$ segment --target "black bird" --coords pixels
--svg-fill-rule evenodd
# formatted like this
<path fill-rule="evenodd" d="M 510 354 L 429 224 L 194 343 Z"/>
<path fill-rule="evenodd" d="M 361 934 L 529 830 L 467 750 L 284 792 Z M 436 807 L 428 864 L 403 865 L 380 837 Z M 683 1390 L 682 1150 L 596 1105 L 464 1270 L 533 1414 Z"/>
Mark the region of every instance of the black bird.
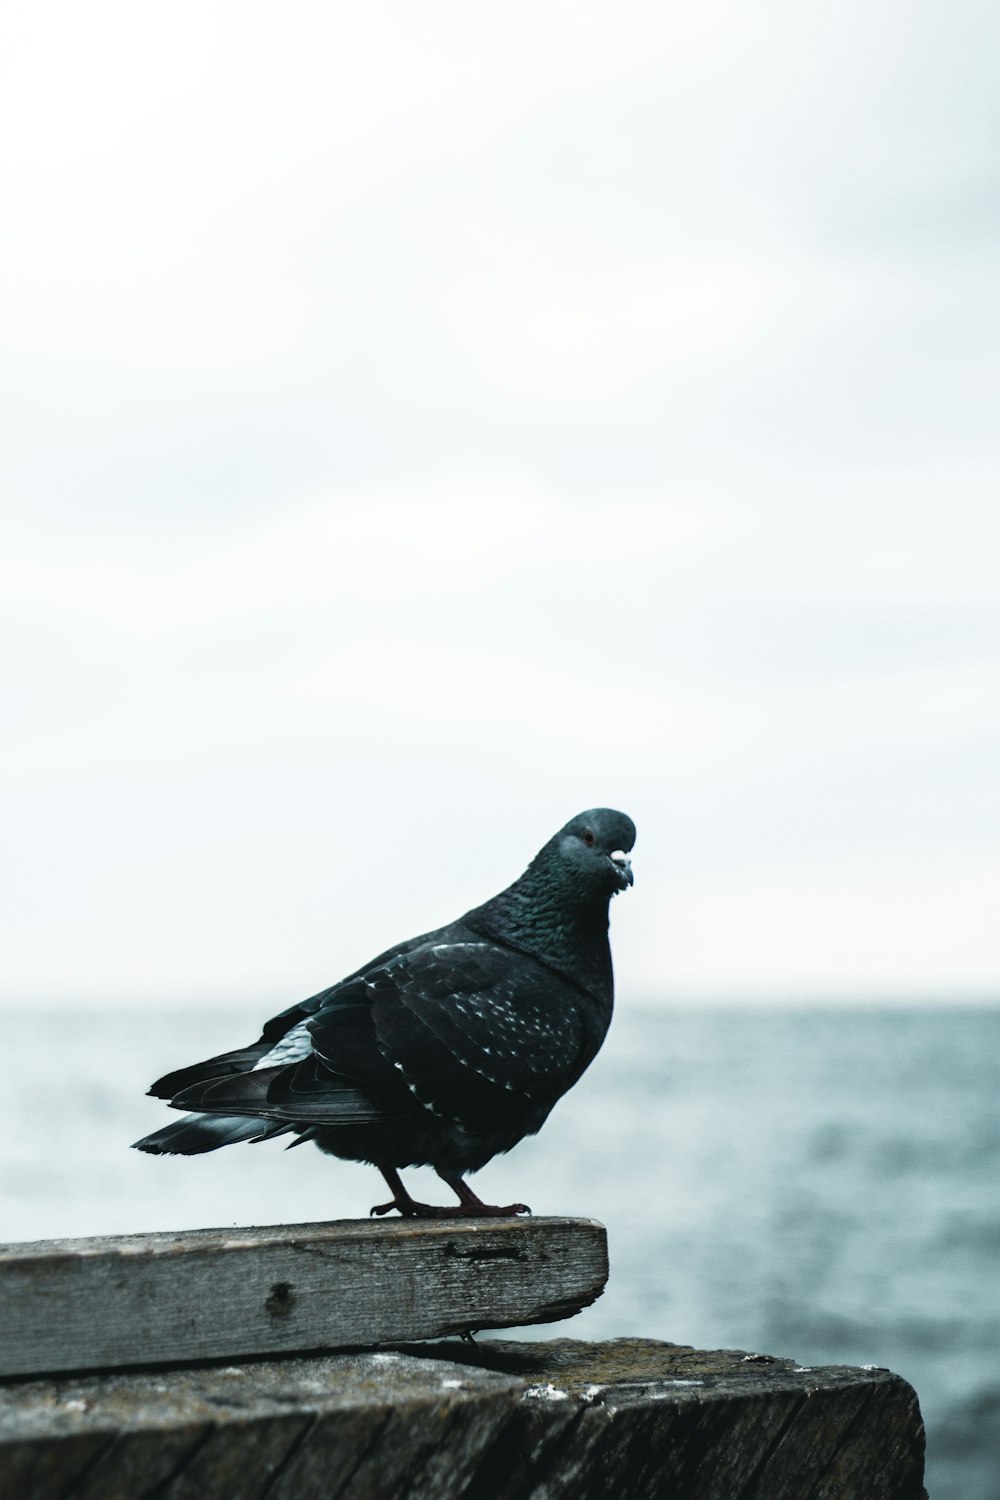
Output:
<path fill-rule="evenodd" d="M 198 1110 L 135 1143 L 139 1150 L 156 1154 L 198 1154 L 240 1141 L 259 1141 L 290 1133 L 332 1155 L 375 1164 L 389 1184 L 393 1200 L 371 1210 L 379 1215 L 396 1208 L 403 1216 L 503 1215 L 529 1211 L 522 1203 L 498 1207 L 484 1204 L 462 1179 L 540 1128 L 556 1102 L 580 1077 L 598 1051 L 609 1026 L 613 1004 L 613 977 L 608 935 L 609 899 L 634 881 L 628 856 L 636 837 L 633 822 L 621 812 L 594 808 L 575 817 L 547 842 L 515 884 L 451 924 L 391 948 L 345 979 L 269 1020 L 255 1044 L 167 1074 L 148 1091 L 177 1108 Z M 430 1164 L 460 1199 L 458 1208 L 438 1208 L 413 1201 L 399 1177 L 398 1167 Z"/>

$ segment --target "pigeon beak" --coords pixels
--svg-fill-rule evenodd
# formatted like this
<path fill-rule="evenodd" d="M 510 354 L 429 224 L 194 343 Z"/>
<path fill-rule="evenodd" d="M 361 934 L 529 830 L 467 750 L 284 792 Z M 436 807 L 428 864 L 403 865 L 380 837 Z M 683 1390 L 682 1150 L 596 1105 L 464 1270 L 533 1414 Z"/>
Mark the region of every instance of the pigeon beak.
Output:
<path fill-rule="evenodd" d="M 616 850 L 611 853 L 610 858 L 621 880 L 623 889 L 627 886 L 633 886 L 634 878 L 629 857 L 624 851 Z"/>

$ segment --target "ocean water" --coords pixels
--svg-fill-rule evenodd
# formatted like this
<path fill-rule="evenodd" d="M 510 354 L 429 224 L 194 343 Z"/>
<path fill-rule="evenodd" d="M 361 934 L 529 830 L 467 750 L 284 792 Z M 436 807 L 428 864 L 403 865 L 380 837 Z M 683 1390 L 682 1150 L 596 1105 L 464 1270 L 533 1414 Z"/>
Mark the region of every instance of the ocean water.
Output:
<path fill-rule="evenodd" d="M 799 1362 L 888 1365 L 911 1381 L 919 1393 L 928 1431 L 928 1484 L 931 1500 L 1000 1500 L 1000 1009 L 704 1009 L 621 1005 L 603 1053 L 537 1136 L 479 1174 L 476 1189 L 495 1202 L 523 1199 L 540 1212 L 591 1215 L 607 1224 L 611 1250 L 610 1287 L 595 1307 L 550 1331 L 592 1339 L 628 1334 L 792 1356 Z M 165 1108 L 143 1094 L 160 1072 L 255 1037 L 260 1013 L 205 1012 L 0 1014 L 5 1067 L 0 1110 L 0 1239 L 356 1217 L 385 1195 L 373 1169 L 332 1161 L 307 1147 L 286 1154 L 279 1143 L 237 1147 L 200 1159 L 150 1158 L 125 1148 L 167 1116 Z M 430 1173 L 407 1176 L 418 1197 L 449 1199 Z"/>

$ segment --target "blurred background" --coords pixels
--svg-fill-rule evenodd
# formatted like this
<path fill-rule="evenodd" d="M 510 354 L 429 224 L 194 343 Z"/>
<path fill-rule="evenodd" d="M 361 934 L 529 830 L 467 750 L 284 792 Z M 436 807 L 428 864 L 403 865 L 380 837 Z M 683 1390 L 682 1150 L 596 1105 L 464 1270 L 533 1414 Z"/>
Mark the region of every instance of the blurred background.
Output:
<path fill-rule="evenodd" d="M 932 1500 L 1000 1497 L 998 1116 L 1000 628 L 1000 281 L 996 8 L 970 0 L 819 4 L 457 3 L 88 5 L 13 0 L 0 23 L 0 288 L 3 901 L 0 905 L 0 1016 L 8 1078 L 0 1102 L 0 1233 L 11 1238 L 363 1214 L 380 1193 L 374 1173 L 271 1145 L 196 1161 L 150 1160 L 123 1148 L 164 1116 L 142 1091 L 159 1072 L 256 1036 L 261 1018 L 320 988 L 396 939 L 441 923 L 508 883 L 560 823 L 593 804 L 620 806 L 637 821 L 636 889 L 612 911 L 620 1010 L 605 1052 L 541 1134 L 479 1179 L 487 1196 L 604 1218 L 612 1238 L 612 1281 L 602 1302 L 565 1329 L 595 1338 L 627 1333 L 897 1369 L 917 1386 L 927 1419 Z"/>

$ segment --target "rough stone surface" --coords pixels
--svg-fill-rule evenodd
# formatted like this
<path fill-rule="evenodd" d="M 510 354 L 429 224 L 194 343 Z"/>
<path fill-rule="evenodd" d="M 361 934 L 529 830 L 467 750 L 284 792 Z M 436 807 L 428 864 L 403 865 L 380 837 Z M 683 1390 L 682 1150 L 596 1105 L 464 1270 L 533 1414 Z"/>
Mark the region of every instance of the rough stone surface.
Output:
<path fill-rule="evenodd" d="M 0 1494 L 26 1500 L 297 1500 L 526 1500 L 605 1500 L 608 1495 L 716 1500 L 923 1500 L 923 1429 L 913 1388 L 887 1370 L 797 1367 L 793 1361 L 727 1351 L 709 1353 L 653 1341 L 619 1340 L 596 1344 L 560 1339 L 546 1343 L 450 1342 L 384 1351 L 15 1382 L 0 1387 Z"/>

